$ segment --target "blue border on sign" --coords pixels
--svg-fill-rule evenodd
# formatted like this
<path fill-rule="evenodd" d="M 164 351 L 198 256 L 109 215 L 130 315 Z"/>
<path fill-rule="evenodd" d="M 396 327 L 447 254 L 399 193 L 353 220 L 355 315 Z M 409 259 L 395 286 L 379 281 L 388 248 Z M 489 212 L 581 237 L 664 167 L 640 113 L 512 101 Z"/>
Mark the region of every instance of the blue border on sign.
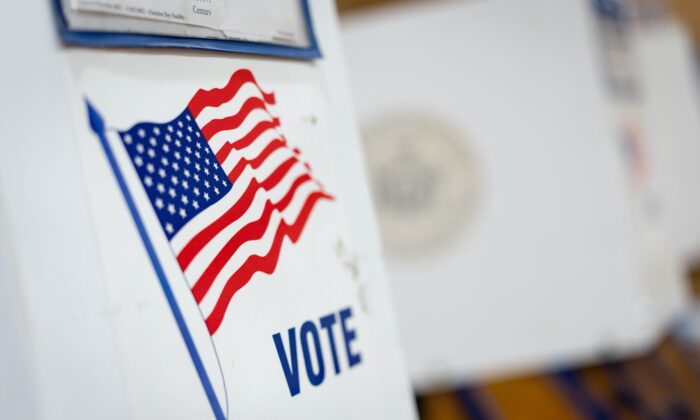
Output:
<path fill-rule="evenodd" d="M 181 311 L 176 301 L 151 241 L 121 172 L 105 135 L 105 128 L 103 119 L 90 102 L 86 100 L 89 121 L 92 129 L 98 137 L 124 197 L 157 276 L 192 360 L 194 364 L 212 409 L 217 420 L 222 420 L 226 419 L 202 362 L 201 358 L 194 344 L 191 334 L 188 329 Z"/>
<path fill-rule="evenodd" d="M 172 36 L 117 32 L 85 31 L 76 31 L 69 28 L 61 6 L 61 0 L 53 0 L 57 27 L 63 41 L 68 44 L 90 47 L 140 47 L 163 48 L 181 48 L 278 57 L 305 60 L 313 60 L 321 57 L 321 52 L 319 48 L 313 27 L 308 0 L 300 0 L 304 17 L 309 46 L 304 48 L 266 43 L 245 41 Z"/>

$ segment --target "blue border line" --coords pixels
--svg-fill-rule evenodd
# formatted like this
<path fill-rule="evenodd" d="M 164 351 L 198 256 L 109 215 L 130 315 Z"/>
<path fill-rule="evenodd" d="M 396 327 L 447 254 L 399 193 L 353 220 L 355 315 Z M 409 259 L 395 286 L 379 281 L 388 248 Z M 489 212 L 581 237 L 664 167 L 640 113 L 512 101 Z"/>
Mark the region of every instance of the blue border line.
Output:
<path fill-rule="evenodd" d="M 155 251 L 119 168 L 105 135 L 104 121 L 97 111 L 92 106 L 90 102 L 86 100 L 89 120 L 92 129 L 99 138 L 119 186 L 122 192 L 150 259 L 181 333 L 201 381 L 215 416 L 219 420 L 226 420 L 220 405 L 185 322 Z"/>
<path fill-rule="evenodd" d="M 140 47 L 163 48 L 182 48 L 279 57 L 292 59 L 311 60 L 320 58 L 321 54 L 314 31 L 308 3 L 308 0 L 300 0 L 309 42 L 309 46 L 304 48 L 257 42 L 217 39 L 185 37 L 116 32 L 84 31 L 76 31 L 69 28 L 61 6 L 61 0 L 53 0 L 56 22 L 60 36 L 65 43 L 90 47 Z"/>
<path fill-rule="evenodd" d="M 598 420 L 613 420 L 615 417 L 606 407 L 598 402 L 588 391 L 582 382 L 578 372 L 572 369 L 562 369 L 552 374 L 551 379 L 558 385 L 565 396 L 587 419 Z"/>
<path fill-rule="evenodd" d="M 474 420 L 486 420 L 490 419 L 486 412 L 479 403 L 478 398 L 475 394 L 473 388 L 463 387 L 455 391 L 457 397 L 468 418 Z"/>

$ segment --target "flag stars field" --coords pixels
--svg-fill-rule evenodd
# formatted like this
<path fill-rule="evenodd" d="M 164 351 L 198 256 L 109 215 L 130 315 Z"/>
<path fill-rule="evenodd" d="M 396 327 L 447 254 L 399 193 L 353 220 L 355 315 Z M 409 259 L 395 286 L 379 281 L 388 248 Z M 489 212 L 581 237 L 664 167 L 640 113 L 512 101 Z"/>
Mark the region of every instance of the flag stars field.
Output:
<path fill-rule="evenodd" d="M 187 110 L 172 122 L 165 124 L 138 124 L 129 131 L 121 133 L 121 137 L 151 200 L 157 215 L 164 227 L 171 226 L 165 230 L 169 237 L 173 235 L 189 220 L 208 206 L 198 202 L 194 205 L 193 196 L 201 196 L 201 190 L 209 191 L 208 196 L 230 190 L 231 185 L 222 169 L 213 160 L 204 157 L 209 155 L 209 147 L 203 138 L 198 135 L 185 137 L 185 132 L 198 133 L 198 128 L 193 125 L 193 120 Z M 215 191 L 206 177 L 192 176 L 193 171 L 203 173 L 209 176 L 214 172 L 216 181 L 223 180 Z M 185 139 L 194 147 L 184 146 Z M 155 183 L 152 174 L 157 176 L 159 182 Z"/>

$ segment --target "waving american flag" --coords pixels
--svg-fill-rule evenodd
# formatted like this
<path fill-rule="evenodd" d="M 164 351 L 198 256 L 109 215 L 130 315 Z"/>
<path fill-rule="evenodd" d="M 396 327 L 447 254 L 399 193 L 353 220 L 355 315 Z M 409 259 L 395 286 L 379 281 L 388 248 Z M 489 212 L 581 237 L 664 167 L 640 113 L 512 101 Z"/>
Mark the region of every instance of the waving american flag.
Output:
<path fill-rule="evenodd" d="M 320 200 L 333 200 L 312 174 L 310 165 L 302 160 L 299 149 L 290 146 L 280 131 L 280 120 L 273 115 L 275 94 L 261 89 L 250 70 L 235 71 L 225 87 L 198 91 L 180 115 L 166 123 L 139 123 L 119 134 L 193 295 L 204 317 L 209 334 L 214 335 L 221 324 L 235 294 L 257 274 L 268 275 L 274 272 L 286 238 L 293 244 L 299 239 L 314 208 Z"/>

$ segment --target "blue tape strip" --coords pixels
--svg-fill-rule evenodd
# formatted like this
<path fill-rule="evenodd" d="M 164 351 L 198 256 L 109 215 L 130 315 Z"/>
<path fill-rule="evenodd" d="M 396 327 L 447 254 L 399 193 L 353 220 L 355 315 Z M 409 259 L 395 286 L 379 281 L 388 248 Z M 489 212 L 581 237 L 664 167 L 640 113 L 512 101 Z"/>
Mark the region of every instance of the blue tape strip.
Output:
<path fill-rule="evenodd" d="M 86 100 L 89 120 L 92 129 L 99 138 L 114 174 L 145 247 L 182 336 L 200 379 L 215 416 L 217 420 L 222 420 L 226 419 L 204 367 L 174 296 L 153 246 L 123 177 L 105 135 L 104 121 L 88 100 Z"/>
<path fill-rule="evenodd" d="M 646 419 L 650 419 L 654 418 L 652 411 L 647 406 L 644 401 L 637 393 L 632 382 L 625 371 L 625 367 L 622 362 L 616 361 L 608 364 L 604 366 L 606 374 L 609 376 L 613 387 L 614 399 L 615 404 L 625 410 L 631 411 L 635 418 Z"/>
<path fill-rule="evenodd" d="M 627 19 L 627 15 L 626 11 L 624 7 L 619 0 L 593 0 L 593 4 L 596 12 L 598 13 L 600 17 L 607 18 L 613 21 L 621 22 Z"/>
<path fill-rule="evenodd" d="M 477 397 L 472 389 L 464 387 L 456 390 L 456 395 L 461 405 L 470 420 L 488 420 L 490 417 L 482 407 Z"/>
<path fill-rule="evenodd" d="M 554 373 L 552 377 L 559 385 L 564 394 L 577 408 L 587 419 L 604 420 L 611 420 L 616 417 L 605 407 L 597 402 L 595 398 L 587 392 L 586 388 L 575 370 L 565 369 Z"/>
<path fill-rule="evenodd" d="M 61 6 L 61 0 L 53 0 L 56 22 L 60 36 L 65 43 L 90 47 L 141 47 L 164 48 L 179 48 L 205 50 L 221 52 L 270 56 L 294 59 L 309 60 L 320 58 L 321 54 L 314 31 L 308 3 L 308 0 L 300 0 L 309 42 L 309 46 L 304 48 L 265 43 L 233 40 L 213 39 L 129 33 L 89 31 L 76 31 L 69 28 Z"/>

